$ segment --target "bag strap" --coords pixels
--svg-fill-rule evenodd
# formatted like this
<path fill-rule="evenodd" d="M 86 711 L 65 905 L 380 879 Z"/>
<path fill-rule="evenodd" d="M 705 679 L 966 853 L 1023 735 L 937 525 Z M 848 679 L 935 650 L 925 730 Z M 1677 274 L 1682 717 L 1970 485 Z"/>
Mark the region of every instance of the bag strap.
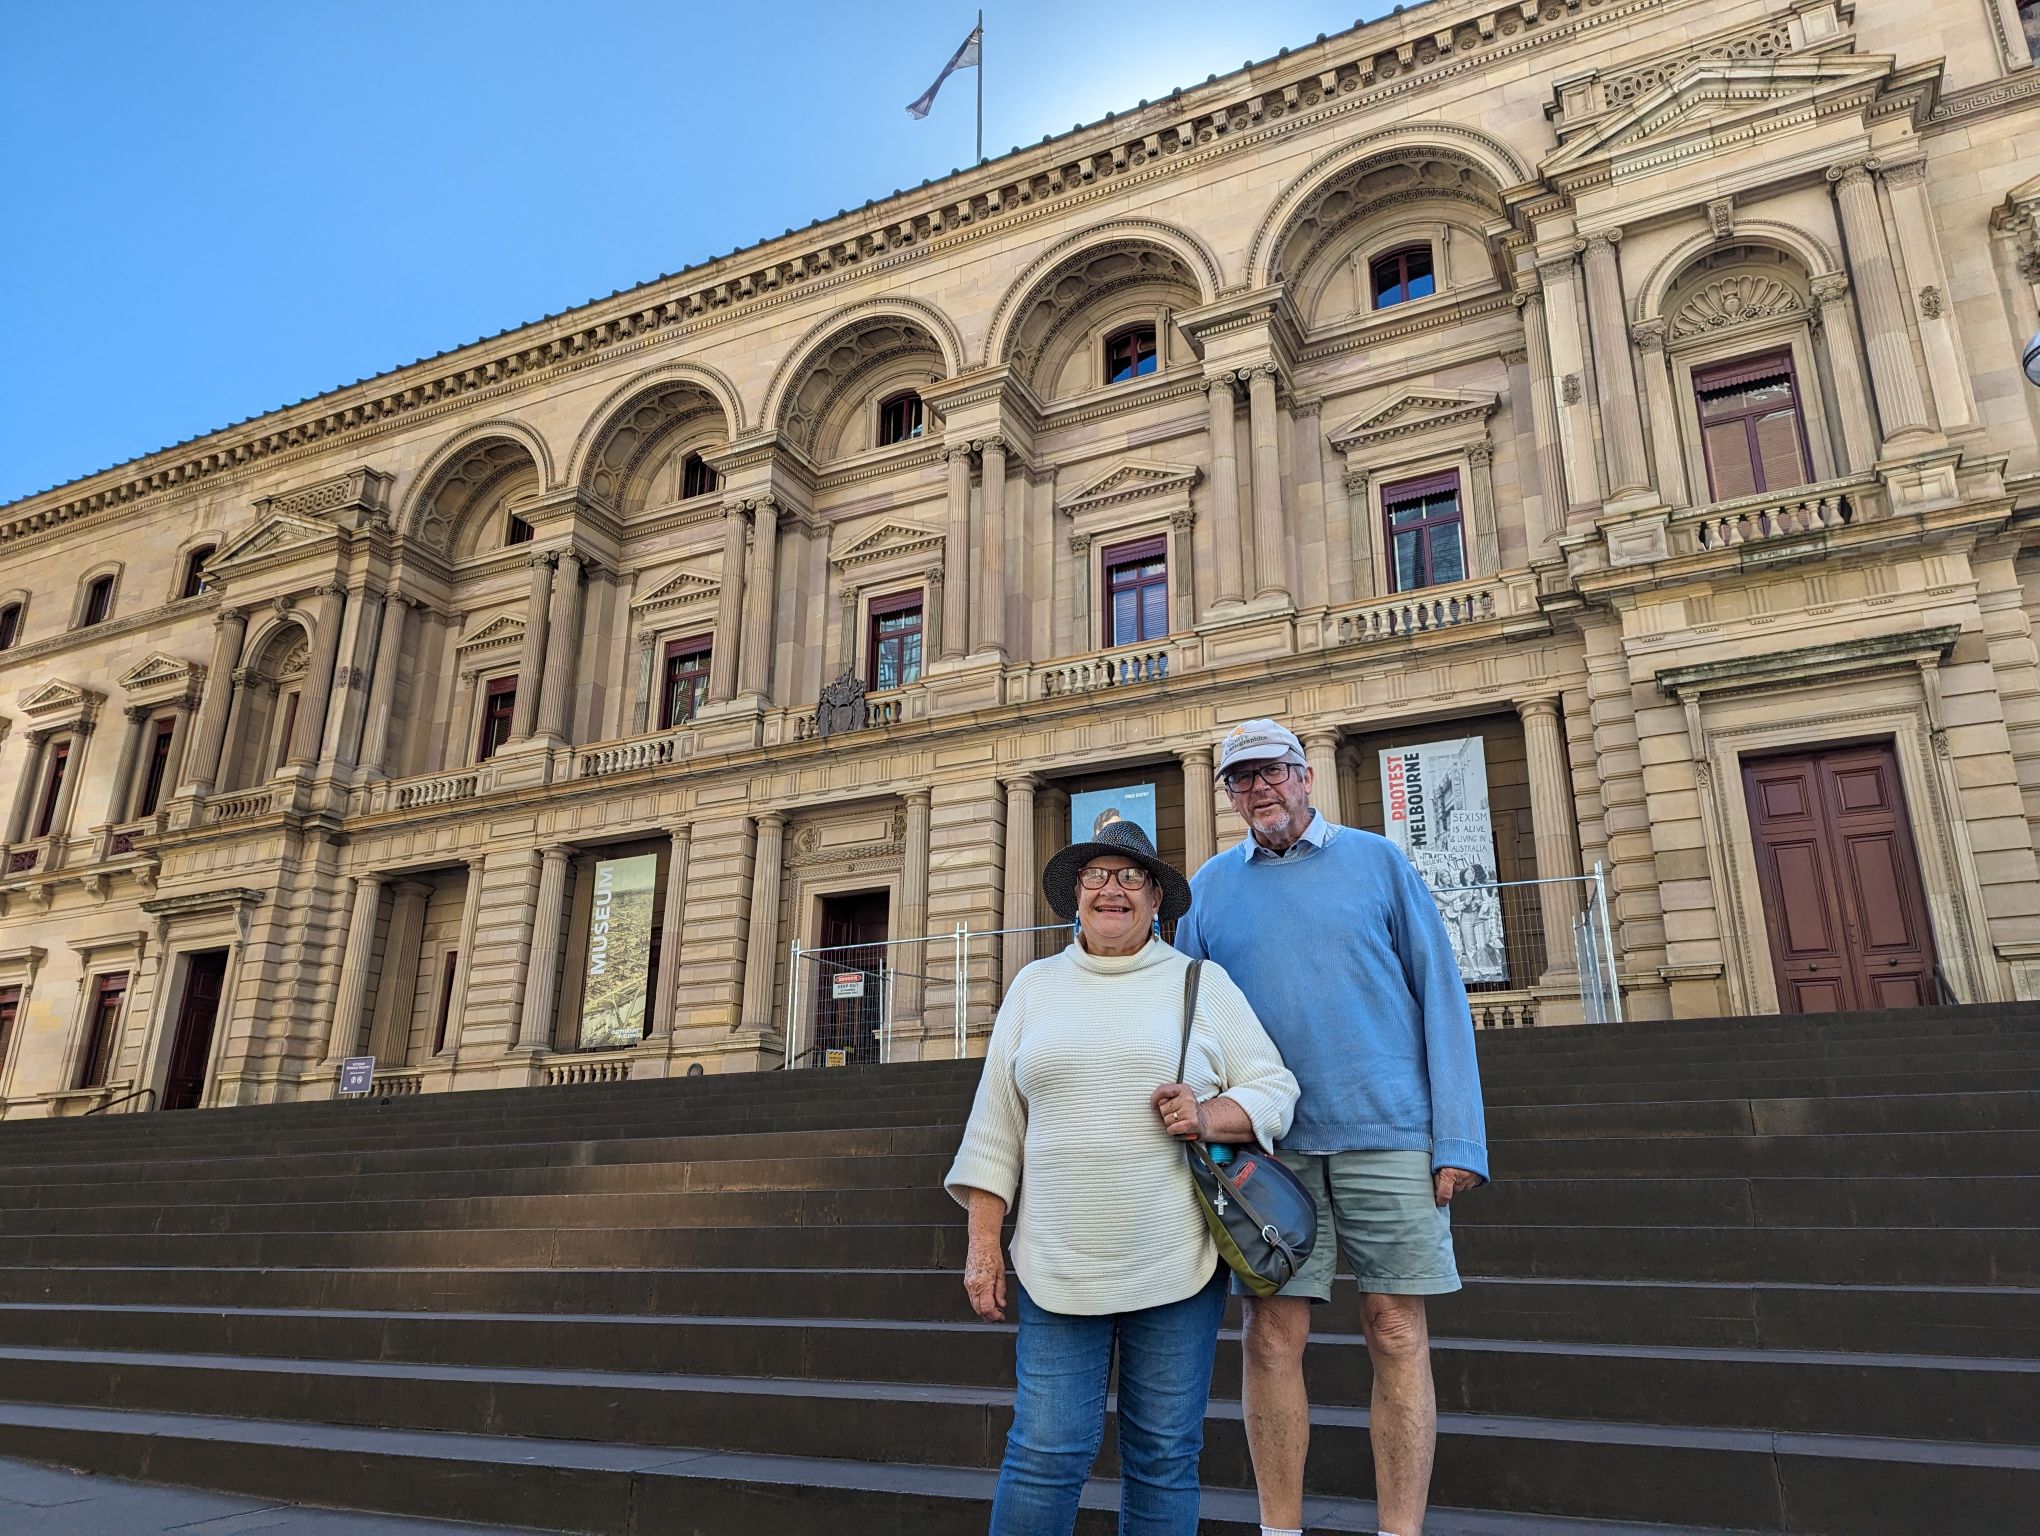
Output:
<path fill-rule="evenodd" d="M 1186 968 L 1181 1045 L 1175 1081 L 1182 1082 L 1187 1063 L 1187 1052 L 1191 1035 L 1200 982 L 1202 960 L 1191 960 Z"/>

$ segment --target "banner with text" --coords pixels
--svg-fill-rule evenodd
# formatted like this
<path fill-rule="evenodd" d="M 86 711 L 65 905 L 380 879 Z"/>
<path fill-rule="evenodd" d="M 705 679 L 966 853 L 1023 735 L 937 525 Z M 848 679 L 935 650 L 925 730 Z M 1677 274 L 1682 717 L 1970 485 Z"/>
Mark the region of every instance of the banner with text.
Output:
<path fill-rule="evenodd" d="M 1492 983 L 1507 980 L 1501 902 L 1494 883 L 1497 870 L 1482 738 L 1469 737 L 1382 750 L 1381 767 L 1386 835 L 1403 850 L 1436 896 L 1465 982 Z"/>
<path fill-rule="evenodd" d="M 644 1037 L 650 1002 L 651 958 L 658 859 L 656 853 L 596 862 L 593 874 L 593 899 L 584 980 L 579 1042 L 583 1049 L 630 1045 Z"/>

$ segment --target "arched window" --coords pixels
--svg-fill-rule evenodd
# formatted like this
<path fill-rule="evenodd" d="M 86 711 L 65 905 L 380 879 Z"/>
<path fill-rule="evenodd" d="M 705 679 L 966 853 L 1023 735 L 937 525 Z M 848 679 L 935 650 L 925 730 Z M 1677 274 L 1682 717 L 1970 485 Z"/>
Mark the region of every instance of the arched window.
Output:
<path fill-rule="evenodd" d="M 916 391 L 908 390 L 889 397 L 879 405 L 878 432 L 878 446 L 887 446 L 920 437 L 924 431 L 924 411 L 922 399 Z"/>
<path fill-rule="evenodd" d="M 1139 324 L 1123 328 L 1107 337 L 1104 343 L 1104 378 L 1106 383 L 1116 383 L 1155 372 L 1158 365 L 1156 329 L 1152 324 Z"/>
<path fill-rule="evenodd" d="M 8 649 L 16 644 L 20 635 L 23 606 L 19 601 L 0 607 L 0 652 Z"/>
<path fill-rule="evenodd" d="M 529 542 L 534 538 L 534 527 L 525 519 L 513 512 L 507 515 L 504 540 L 505 546 L 512 546 Z"/>
<path fill-rule="evenodd" d="M 1416 244 L 1391 251 L 1375 258 L 1369 264 L 1372 307 L 1376 310 L 1433 294 L 1435 290 L 1432 250 L 1428 244 Z"/>
<path fill-rule="evenodd" d="M 682 460 L 682 495 L 683 499 L 714 493 L 719 487 L 719 476 L 714 468 L 708 464 L 699 452 L 689 452 Z"/>
<path fill-rule="evenodd" d="M 179 598 L 191 598 L 200 595 L 204 588 L 204 565 L 215 553 L 215 546 L 208 544 L 197 547 L 189 552 L 186 557 L 178 594 Z"/>
<path fill-rule="evenodd" d="M 115 577 L 108 573 L 94 579 L 88 587 L 80 620 L 80 627 L 90 627 L 104 622 L 111 614 L 114 593 Z"/>

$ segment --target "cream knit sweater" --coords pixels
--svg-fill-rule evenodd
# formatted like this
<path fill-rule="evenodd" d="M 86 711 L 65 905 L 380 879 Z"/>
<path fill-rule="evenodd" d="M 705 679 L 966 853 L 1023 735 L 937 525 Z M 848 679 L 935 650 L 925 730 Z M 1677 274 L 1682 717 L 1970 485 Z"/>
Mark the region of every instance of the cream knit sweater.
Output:
<path fill-rule="evenodd" d="M 1176 1079 L 1187 958 L 1157 938 L 1130 957 L 1098 957 L 1073 944 L 1060 954 L 1029 964 L 1016 978 L 998 1015 L 972 1112 L 945 1187 L 964 1206 L 973 1187 L 1018 1203 L 1011 1251 L 1015 1270 L 1034 1302 L 1064 1314 L 1101 1315 L 1168 1304 L 1194 1294 L 1210 1279 L 1219 1257 L 1199 1211 L 1182 1144 L 1167 1136 L 1148 1101 L 1156 1088 Z M 1224 1093 L 1246 1110 L 1260 1143 L 1269 1148 L 1286 1131 L 1300 1089 L 1243 995 L 1219 966 L 1206 962 L 1184 1078 L 1202 1100 Z"/>

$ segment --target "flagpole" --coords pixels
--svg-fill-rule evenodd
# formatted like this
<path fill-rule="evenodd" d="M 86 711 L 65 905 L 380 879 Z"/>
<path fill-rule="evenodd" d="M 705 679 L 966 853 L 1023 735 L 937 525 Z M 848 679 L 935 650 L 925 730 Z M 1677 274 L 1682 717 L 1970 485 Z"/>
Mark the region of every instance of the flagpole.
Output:
<path fill-rule="evenodd" d="M 978 164 L 984 163 L 983 148 L 983 107 L 984 43 L 982 19 L 982 9 L 979 9 L 977 17 L 978 46 L 976 151 Z"/>

